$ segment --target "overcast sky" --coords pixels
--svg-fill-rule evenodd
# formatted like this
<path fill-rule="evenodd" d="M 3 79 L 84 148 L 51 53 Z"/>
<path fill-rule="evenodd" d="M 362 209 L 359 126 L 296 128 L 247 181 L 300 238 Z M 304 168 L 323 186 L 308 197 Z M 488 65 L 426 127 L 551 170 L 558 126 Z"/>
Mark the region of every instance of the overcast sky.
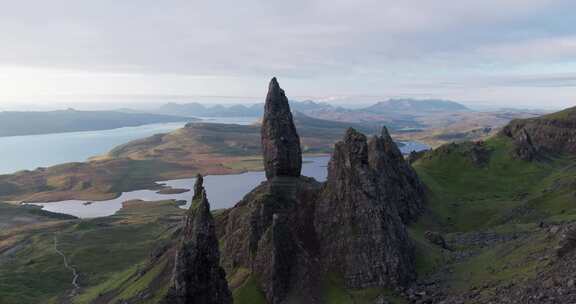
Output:
<path fill-rule="evenodd" d="M 190 100 L 262 101 L 269 77 L 276 76 L 291 98 L 358 102 L 390 97 L 443 98 L 478 104 L 540 108 L 576 106 L 576 1 L 520 0 L 249 0 L 236 1 L 160 0 L 0 0 L 0 107 L 61 100 L 88 102 L 127 99 L 150 103 L 162 99 Z"/>

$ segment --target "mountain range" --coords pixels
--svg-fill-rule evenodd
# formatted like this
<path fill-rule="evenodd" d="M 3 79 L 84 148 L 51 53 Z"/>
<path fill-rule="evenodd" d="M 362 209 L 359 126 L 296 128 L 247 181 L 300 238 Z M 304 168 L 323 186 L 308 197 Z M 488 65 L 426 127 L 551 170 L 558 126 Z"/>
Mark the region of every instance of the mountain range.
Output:
<path fill-rule="evenodd" d="M 317 102 L 309 100 L 303 101 L 297 101 L 291 100 L 290 104 L 292 111 L 297 112 L 309 113 L 316 112 L 331 112 L 342 113 L 355 112 L 362 113 L 362 112 L 383 114 L 396 113 L 401 112 L 416 115 L 433 112 L 437 112 L 470 111 L 470 109 L 459 103 L 452 101 L 429 99 L 424 100 L 410 99 L 389 99 L 364 108 L 352 109 L 336 106 L 323 102 Z M 263 104 L 244 105 L 240 104 L 226 106 L 222 105 L 212 105 L 210 106 L 199 103 L 167 103 L 158 109 L 158 113 L 173 115 L 184 115 L 204 117 L 242 117 L 246 116 L 261 117 L 263 113 Z"/>

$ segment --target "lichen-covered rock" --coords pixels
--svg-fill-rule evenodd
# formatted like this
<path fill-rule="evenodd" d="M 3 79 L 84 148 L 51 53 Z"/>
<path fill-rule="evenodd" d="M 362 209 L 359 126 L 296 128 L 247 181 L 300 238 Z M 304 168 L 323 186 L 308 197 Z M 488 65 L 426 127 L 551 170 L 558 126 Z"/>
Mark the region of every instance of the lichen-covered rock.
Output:
<path fill-rule="evenodd" d="M 287 98 L 284 91 L 280 87 L 275 77 L 271 79 L 269 86 L 268 94 L 267 94 L 261 132 L 261 139 L 266 175 L 268 179 L 278 176 L 286 176 L 299 177 L 301 172 L 302 164 L 300 140 L 295 127 Z"/>
<path fill-rule="evenodd" d="M 346 286 L 352 288 L 361 288 L 377 286 L 402 286 L 415 278 L 414 249 L 397 209 L 396 201 L 387 200 L 387 193 L 383 188 L 381 166 L 381 155 L 373 155 L 381 152 L 383 141 L 369 148 L 366 137 L 350 128 L 346 134 L 344 140 L 336 144 L 333 156 L 328 167 L 328 179 L 316 206 L 315 223 L 324 273 L 343 273 Z"/>
<path fill-rule="evenodd" d="M 167 304 L 186 304 L 190 303 L 205 304 L 225 304 L 232 303 L 232 297 L 226 279 L 226 275 L 223 269 L 219 266 L 220 261 L 219 244 L 216 236 L 214 223 L 205 191 L 202 186 L 202 181 L 201 177 L 196 180 L 195 191 L 201 190 L 200 195 L 195 194 L 196 199 L 192 204 L 185 217 L 185 223 L 181 233 L 181 239 L 177 249 L 170 289 L 164 301 Z"/>

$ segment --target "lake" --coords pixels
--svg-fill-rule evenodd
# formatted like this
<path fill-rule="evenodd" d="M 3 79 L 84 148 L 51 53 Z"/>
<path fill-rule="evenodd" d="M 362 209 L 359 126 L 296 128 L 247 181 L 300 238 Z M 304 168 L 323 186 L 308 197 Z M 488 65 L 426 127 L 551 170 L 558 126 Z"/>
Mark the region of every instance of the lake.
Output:
<path fill-rule="evenodd" d="M 138 190 L 123 193 L 116 199 L 95 202 L 85 206 L 86 201 L 76 200 L 70 200 L 58 202 L 46 203 L 34 203 L 34 205 L 43 206 L 43 209 L 53 212 L 69 214 L 82 218 L 92 218 L 112 215 L 122 207 L 122 202 L 129 200 L 138 199 L 149 201 L 154 201 L 171 199 L 178 200 L 184 200 L 188 203 L 182 208 L 187 208 L 191 202 L 192 192 L 187 192 L 176 194 L 159 194 L 153 190 Z M 266 179 L 264 172 L 248 172 L 239 174 L 219 175 L 210 175 L 204 177 L 204 184 L 212 210 L 231 207 L 244 196 Z M 319 181 L 325 181 L 327 174 L 326 168 L 329 157 L 326 156 L 322 157 L 305 157 L 302 169 L 302 175 L 312 177 Z M 196 178 L 190 178 L 186 179 L 181 179 L 165 181 L 158 182 L 174 188 L 187 189 L 191 189 L 195 182 Z"/>

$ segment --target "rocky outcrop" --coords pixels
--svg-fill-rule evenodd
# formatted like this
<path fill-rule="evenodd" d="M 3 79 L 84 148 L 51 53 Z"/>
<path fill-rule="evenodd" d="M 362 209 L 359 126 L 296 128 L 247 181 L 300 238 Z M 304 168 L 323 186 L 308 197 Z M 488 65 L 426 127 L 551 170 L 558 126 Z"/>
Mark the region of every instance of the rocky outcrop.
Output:
<path fill-rule="evenodd" d="M 395 153 L 384 149 L 387 145 L 385 136 L 373 140 L 368 144 L 366 137 L 353 129 L 349 129 L 346 134 L 344 140 L 336 144 L 333 156 L 328 167 L 328 179 L 316 207 L 315 224 L 324 273 L 343 273 L 346 286 L 352 288 L 361 288 L 379 286 L 398 286 L 406 284 L 415 278 L 414 250 L 398 211 L 396 202 L 386 199 L 389 195 L 384 187 L 382 170 L 388 153 Z"/>
<path fill-rule="evenodd" d="M 415 219 L 424 211 L 425 189 L 416 173 L 411 166 L 404 158 L 398 147 L 392 139 L 386 127 L 383 127 L 380 136 L 374 136 L 368 142 L 369 161 L 370 165 L 378 175 L 378 180 L 381 184 L 385 196 L 384 200 L 395 203 L 398 211 L 403 221 L 407 224 Z"/>
<path fill-rule="evenodd" d="M 219 237 L 222 247 L 222 265 L 238 287 L 249 280 L 255 281 L 265 296 L 268 303 L 324 303 L 322 287 L 327 277 L 335 275 L 343 277 L 345 286 L 339 288 L 398 287 L 406 285 L 415 278 L 414 249 L 403 224 L 416 218 L 424 209 L 424 190 L 418 178 L 385 129 L 368 142 L 367 137 L 353 129 L 348 130 L 343 141 L 337 143 L 328 170 L 328 180 L 324 184 L 300 175 L 302 161 L 298 138 L 285 94 L 278 85 L 276 79 L 272 79 L 266 102 L 266 107 L 262 129 L 262 141 L 267 180 L 247 195 L 234 207 L 225 211 L 218 217 Z"/>
<path fill-rule="evenodd" d="M 203 177 L 201 174 L 197 174 L 196 177 L 195 183 L 193 188 L 194 192 L 192 201 L 196 201 L 201 199 L 204 192 L 205 191 L 203 185 Z"/>
<path fill-rule="evenodd" d="M 240 269 L 249 269 L 264 293 L 268 303 L 283 303 L 289 300 L 295 303 L 320 303 L 319 286 L 320 279 L 317 260 L 316 240 L 313 223 L 314 217 L 314 203 L 322 185 L 311 178 L 277 177 L 273 180 L 265 182 L 250 193 L 232 209 L 226 210 L 222 216 L 220 224 L 224 227 L 221 237 L 223 248 L 222 264 L 228 273 L 233 275 Z"/>
<path fill-rule="evenodd" d="M 425 239 L 431 243 L 435 245 L 439 246 L 444 249 L 449 250 L 449 248 L 445 239 L 442 235 L 442 234 L 436 232 L 430 231 L 426 231 L 424 235 Z"/>
<path fill-rule="evenodd" d="M 514 146 L 513 153 L 517 158 L 530 161 L 535 160 L 540 160 L 551 154 L 576 154 L 576 107 L 551 114 L 542 116 L 537 118 L 514 120 L 507 125 L 499 134 L 513 140 Z"/>
<path fill-rule="evenodd" d="M 207 304 L 225 304 L 232 303 L 232 297 L 226 279 L 226 274 L 219 264 L 220 260 L 219 245 L 216 235 L 214 221 L 210 212 L 210 208 L 202 182 L 202 177 L 198 176 L 195 186 L 195 199 L 185 217 L 185 223 L 181 235 L 181 239 L 177 249 L 170 288 L 164 302 L 172 304 L 186 304 L 190 303 Z"/>
<path fill-rule="evenodd" d="M 297 133 L 288 101 L 284 91 L 280 87 L 275 77 L 270 82 L 266 99 L 261 131 L 261 139 L 266 175 L 268 179 L 278 176 L 286 176 L 299 177 L 301 172 L 302 162 L 301 154 L 300 139 Z"/>

